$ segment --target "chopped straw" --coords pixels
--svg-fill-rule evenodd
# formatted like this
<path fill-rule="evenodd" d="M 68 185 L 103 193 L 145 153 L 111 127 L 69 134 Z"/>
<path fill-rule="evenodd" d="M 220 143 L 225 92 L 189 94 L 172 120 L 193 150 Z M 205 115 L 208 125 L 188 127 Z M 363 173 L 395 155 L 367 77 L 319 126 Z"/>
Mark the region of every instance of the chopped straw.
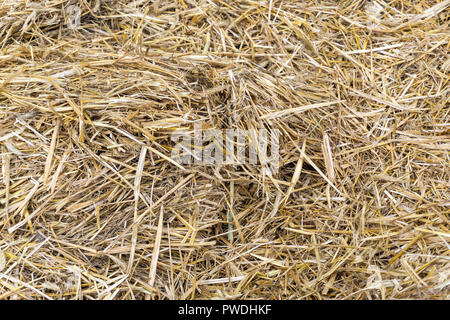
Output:
<path fill-rule="evenodd" d="M 0 6 L 0 299 L 448 299 L 450 282 L 450 166 L 450 31 L 450 1 L 374 0 L 364 1 L 298 0 L 68 1 L 1 0 Z M 172 133 L 191 132 L 199 122 L 203 129 L 266 129 L 272 135 L 279 131 L 279 168 L 271 172 L 259 163 L 209 165 L 200 163 L 185 164 L 172 157 Z M 259 138 L 249 134 L 246 144 L 257 144 Z M 194 156 L 206 146 L 196 146 Z"/>

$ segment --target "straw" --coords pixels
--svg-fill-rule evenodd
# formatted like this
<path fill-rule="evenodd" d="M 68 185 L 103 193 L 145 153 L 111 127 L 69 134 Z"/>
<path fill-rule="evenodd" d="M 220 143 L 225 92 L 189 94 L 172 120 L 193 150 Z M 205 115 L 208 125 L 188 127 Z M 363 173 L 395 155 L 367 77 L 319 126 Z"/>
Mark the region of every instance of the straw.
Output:
<path fill-rule="evenodd" d="M 434 299 L 449 299 L 450 207 L 450 97 L 449 15 L 450 1 L 379 1 L 279 0 L 257 1 L 217 0 L 149 1 L 5 1 L 0 3 L 0 299 Z M 225 149 L 219 139 L 195 145 L 195 139 L 182 145 L 194 156 L 190 165 L 171 155 L 178 145 L 174 135 L 193 134 L 199 127 L 204 135 L 210 130 L 245 132 L 245 154 L 256 147 L 256 162 L 211 164 L 199 162 L 201 152 L 213 146 Z M 256 133 L 264 128 L 272 138 L 279 132 L 279 166 L 274 168 L 258 146 L 263 142 Z"/>

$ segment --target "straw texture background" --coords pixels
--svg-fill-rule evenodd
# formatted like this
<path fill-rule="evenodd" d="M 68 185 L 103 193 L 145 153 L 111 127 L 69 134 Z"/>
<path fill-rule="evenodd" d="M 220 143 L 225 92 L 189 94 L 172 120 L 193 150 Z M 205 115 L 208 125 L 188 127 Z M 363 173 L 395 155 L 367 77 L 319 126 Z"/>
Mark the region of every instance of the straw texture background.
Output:
<path fill-rule="evenodd" d="M 111 1 L 21 1 L 0 0 L 0 299 L 448 299 L 450 281 L 449 247 L 450 125 L 449 88 L 450 57 L 449 0 L 300 1 L 290 0 L 250 1 L 203 0 Z M 206 128 L 280 130 L 280 169 L 271 175 L 259 165 L 180 165 L 169 157 L 174 144 L 170 135 L 177 130 L 189 130 L 200 120 Z M 79 27 L 70 28 L 79 8 Z"/>

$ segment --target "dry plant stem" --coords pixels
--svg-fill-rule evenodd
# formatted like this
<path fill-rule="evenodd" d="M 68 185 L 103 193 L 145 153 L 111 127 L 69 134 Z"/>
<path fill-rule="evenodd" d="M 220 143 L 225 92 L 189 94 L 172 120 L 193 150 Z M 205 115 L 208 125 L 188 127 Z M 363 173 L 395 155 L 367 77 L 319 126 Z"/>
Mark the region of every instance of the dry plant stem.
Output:
<path fill-rule="evenodd" d="M 230 208 L 228 214 L 228 239 L 230 242 L 230 244 L 233 240 L 232 225 L 233 217 L 232 213 L 234 201 L 234 181 L 231 181 L 230 184 Z"/>
<path fill-rule="evenodd" d="M 160 215 L 159 217 L 157 230 L 156 235 L 155 244 L 153 250 L 149 276 L 149 283 L 150 287 L 153 287 L 155 282 L 156 276 L 156 271 L 158 260 L 160 249 L 161 240 L 163 224 L 164 209 L 161 207 Z"/>
<path fill-rule="evenodd" d="M 135 199 L 134 208 L 134 222 L 136 222 L 138 215 L 138 205 L 140 192 L 140 188 L 142 176 L 142 172 L 143 172 L 146 154 L 147 149 L 144 147 L 142 147 L 137 167 L 134 185 L 134 201 Z M 130 253 L 129 262 L 127 270 L 127 273 L 130 273 L 133 264 L 136 247 L 137 236 L 138 232 L 138 226 L 137 224 L 132 227 L 132 245 Z"/>

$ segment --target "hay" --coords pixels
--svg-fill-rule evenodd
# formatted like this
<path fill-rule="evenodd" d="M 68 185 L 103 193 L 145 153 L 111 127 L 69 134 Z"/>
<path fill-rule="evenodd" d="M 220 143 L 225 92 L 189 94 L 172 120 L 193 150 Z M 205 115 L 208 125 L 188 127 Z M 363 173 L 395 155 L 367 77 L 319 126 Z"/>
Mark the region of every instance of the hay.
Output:
<path fill-rule="evenodd" d="M 449 298 L 450 274 L 449 253 L 450 118 L 449 97 L 449 1 L 292 1 L 163 0 L 153 1 L 2 1 L 0 5 L 0 147 L 2 166 L 0 202 L 0 299 L 358 299 Z M 280 131 L 280 169 L 271 176 L 257 165 L 184 165 L 171 158 L 171 133 L 183 128 L 189 130 L 200 120 L 209 128 L 228 129 L 266 128 Z"/>

